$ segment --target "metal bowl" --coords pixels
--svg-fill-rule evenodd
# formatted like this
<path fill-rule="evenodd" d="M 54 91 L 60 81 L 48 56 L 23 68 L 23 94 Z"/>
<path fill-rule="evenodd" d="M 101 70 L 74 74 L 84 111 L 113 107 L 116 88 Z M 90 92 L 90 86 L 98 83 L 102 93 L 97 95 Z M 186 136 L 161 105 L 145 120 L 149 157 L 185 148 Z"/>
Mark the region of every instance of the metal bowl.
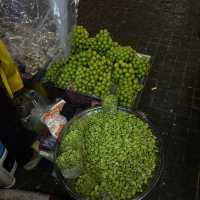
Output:
<path fill-rule="evenodd" d="M 153 134 L 156 136 L 157 140 L 157 144 L 159 148 L 158 158 L 157 165 L 155 170 L 154 175 L 149 181 L 143 192 L 138 194 L 133 200 L 142 200 L 149 195 L 151 191 L 155 188 L 162 174 L 164 166 L 164 154 L 163 143 L 160 135 L 158 131 L 154 128 L 152 124 L 143 113 L 139 112 L 134 112 L 130 110 L 119 107 L 118 110 L 124 112 L 134 115 L 140 119 L 144 122 L 148 124 L 151 129 Z M 73 199 L 78 200 L 89 200 L 91 199 L 85 197 L 81 197 L 78 193 L 74 192 L 72 185 L 70 180 L 65 178 L 62 173 L 62 172 L 56 164 L 55 165 L 55 170 L 58 180 L 63 186 L 65 191 L 66 191 L 66 195 L 70 195 Z M 63 130 L 61 134 L 61 141 L 64 134 L 68 132 L 69 128 L 75 121 L 79 119 L 87 116 L 102 109 L 102 107 L 95 107 L 97 108 L 92 108 L 84 111 L 78 114 L 71 119 L 67 124 Z M 54 160 L 55 162 L 59 152 L 59 145 L 58 143 L 54 156 Z"/>

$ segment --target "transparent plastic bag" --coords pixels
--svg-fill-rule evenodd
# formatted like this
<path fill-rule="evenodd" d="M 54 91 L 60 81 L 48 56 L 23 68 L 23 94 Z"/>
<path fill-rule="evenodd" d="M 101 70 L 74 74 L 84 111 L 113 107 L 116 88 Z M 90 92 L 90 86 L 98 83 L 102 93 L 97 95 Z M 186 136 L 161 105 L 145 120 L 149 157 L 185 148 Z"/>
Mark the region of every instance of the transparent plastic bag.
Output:
<path fill-rule="evenodd" d="M 67 122 L 66 118 L 62 115 L 59 113 L 61 112 L 63 108 L 65 103 L 67 102 L 63 101 L 65 100 L 59 99 L 53 105 L 49 106 L 48 110 L 45 111 L 42 115 L 40 119 L 41 122 L 47 126 L 51 134 L 54 138 L 59 139 L 60 137 L 61 132 L 64 127 L 65 126 Z"/>
<path fill-rule="evenodd" d="M 40 119 L 44 112 L 47 110 L 50 103 L 48 99 L 43 96 L 42 96 L 37 92 L 34 90 L 30 90 L 24 93 L 18 95 L 20 96 L 16 96 L 14 100 L 15 105 L 17 109 L 19 115 L 21 119 L 22 124 L 29 130 L 37 132 L 41 132 L 39 131 L 44 128 L 43 124 L 40 121 Z"/>
<path fill-rule="evenodd" d="M 78 0 L 45 0 L 47 1 L 39 0 L 0 0 L 0 31 L 3 36 L 6 43 L 14 58 L 23 66 L 25 66 L 25 72 L 24 74 L 27 79 L 35 75 L 39 71 L 49 64 L 49 62 L 61 56 L 68 54 L 70 46 L 70 42 L 69 37 L 71 31 L 76 23 L 77 11 Z"/>

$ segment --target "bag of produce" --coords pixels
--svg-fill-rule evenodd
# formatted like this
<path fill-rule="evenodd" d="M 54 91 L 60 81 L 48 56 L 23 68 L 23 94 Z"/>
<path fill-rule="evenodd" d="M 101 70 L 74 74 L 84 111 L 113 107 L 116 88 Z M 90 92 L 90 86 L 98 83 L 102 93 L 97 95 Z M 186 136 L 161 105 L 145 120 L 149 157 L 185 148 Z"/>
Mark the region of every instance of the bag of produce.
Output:
<path fill-rule="evenodd" d="M 77 8 L 78 0 L 45 0 L 47 1 L 39 0 L 0 0 L 0 32 L 9 48 L 13 56 L 21 65 L 25 67 L 25 72 L 24 74 L 26 78 L 30 78 L 36 74 L 47 65 L 53 59 L 61 55 L 67 55 L 70 47 L 70 43 L 68 39 L 73 26 L 76 22 Z"/>

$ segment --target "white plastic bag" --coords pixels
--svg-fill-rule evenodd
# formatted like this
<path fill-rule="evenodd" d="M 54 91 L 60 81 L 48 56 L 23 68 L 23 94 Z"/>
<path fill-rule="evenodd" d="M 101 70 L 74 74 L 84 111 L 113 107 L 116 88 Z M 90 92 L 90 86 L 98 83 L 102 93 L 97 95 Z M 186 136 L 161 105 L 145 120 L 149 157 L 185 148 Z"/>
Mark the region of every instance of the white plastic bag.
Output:
<path fill-rule="evenodd" d="M 39 71 L 43 68 L 48 65 L 48 63 L 57 57 L 62 55 L 66 56 L 69 51 L 70 46 L 69 35 L 73 27 L 76 23 L 77 10 L 78 0 L 9 0 L 0 0 L 0 33 L 4 35 L 4 40 L 8 46 L 14 58 L 25 67 L 25 77 L 29 78 L 35 75 Z"/>

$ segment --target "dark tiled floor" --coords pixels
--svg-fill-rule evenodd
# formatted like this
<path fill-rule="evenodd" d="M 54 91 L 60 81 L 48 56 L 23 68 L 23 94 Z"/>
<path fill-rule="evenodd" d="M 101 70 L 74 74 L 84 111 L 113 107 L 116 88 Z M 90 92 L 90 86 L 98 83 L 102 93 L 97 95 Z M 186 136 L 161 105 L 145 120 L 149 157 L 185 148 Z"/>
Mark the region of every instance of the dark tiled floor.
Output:
<path fill-rule="evenodd" d="M 139 52 L 148 54 L 152 56 L 152 67 L 138 108 L 147 114 L 153 122 L 160 130 L 167 145 L 166 166 L 164 175 L 159 185 L 154 191 L 149 199 L 158 200 L 191 200 L 199 197 L 198 195 L 197 180 L 200 161 L 200 149 L 198 146 L 200 139 L 200 41 L 197 34 L 197 19 L 193 12 L 191 2 L 187 0 L 131 0 L 100 1 L 98 0 L 85 0 L 80 3 L 79 23 L 87 27 L 90 32 L 95 33 L 102 27 L 108 28 L 114 38 L 124 44 L 130 44 L 136 47 Z M 151 90 L 156 86 L 157 90 Z"/>
<path fill-rule="evenodd" d="M 123 44 L 128 44 L 134 46 L 139 52 L 148 54 L 152 56 L 152 67 L 137 109 L 146 113 L 151 120 L 159 129 L 166 146 L 166 164 L 164 173 L 158 185 L 146 200 L 198 200 L 200 189 L 198 185 L 198 178 L 200 175 L 200 148 L 198 147 L 200 139 L 200 41 L 198 37 L 198 25 L 197 18 L 194 14 L 191 1 L 185 0 L 118 0 L 110 1 L 92 0 L 85 0 L 80 1 L 79 20 L 79 24 L 86 26 L 91 33 L 95 33 L 102 28 L 107 28 L 112 34 L 115 40 L 119 41 Z M 33 185 L 26 184 L 22 185 L 23 180 L 18 184 L 21 189 L 37 190 L 47 192 L 62 194 L 60 186 L 56 186 L 54 178 L 46 179 L 52 170 L 47 167 L 40 180 L 35 180 Z M 35 174 L 42 174 L 36 168 Z M 23 171 L 18 173 L 18 176 L 23 175 Z M 193 0 L 193 3 L 199 1 Z"/>

